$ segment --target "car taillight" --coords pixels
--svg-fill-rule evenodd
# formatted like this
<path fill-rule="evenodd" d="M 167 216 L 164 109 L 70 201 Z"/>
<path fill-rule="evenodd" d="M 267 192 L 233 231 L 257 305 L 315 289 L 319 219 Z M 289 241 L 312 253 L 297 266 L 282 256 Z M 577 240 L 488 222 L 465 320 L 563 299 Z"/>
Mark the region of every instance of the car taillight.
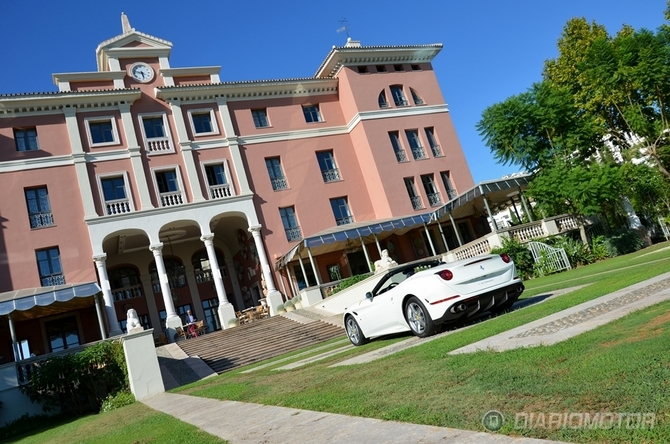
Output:
<path fill-rule="evenodd" d="M 437 273 L 442 279 L 449 281 L 453 278 L 453 273 L 449 270 L 443 270 Z"/>
<path fill-rule="evenodd" d="M 502 259 L 505 263 L 510 263 L 511 261 L 511 259 L 508 254 L 504 253 L 500 255 Z"/>

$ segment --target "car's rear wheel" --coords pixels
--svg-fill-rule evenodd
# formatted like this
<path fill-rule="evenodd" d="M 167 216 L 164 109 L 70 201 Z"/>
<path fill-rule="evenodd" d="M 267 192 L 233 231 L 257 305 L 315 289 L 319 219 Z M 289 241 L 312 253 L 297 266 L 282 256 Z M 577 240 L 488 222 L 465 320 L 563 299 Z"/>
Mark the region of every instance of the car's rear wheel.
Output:
<path fill-rule="evenodd" d="M 418 298 L 411 296 L 408 300 L 405 306 L 405 318 L 413 334 L 419 337 L 426 337 L 432 335 L 435 331 L 435 325 L 433 321 L 425 308 Z"/>
<path fill-rule="evenodd" d="M 357 322 L 353 316 L 347 316 L 345 323 L 345 328 L 349 339 L 354 346 L 359 346 L 364 344 L 368 342 L 368 340 L 363 334 Z"/>

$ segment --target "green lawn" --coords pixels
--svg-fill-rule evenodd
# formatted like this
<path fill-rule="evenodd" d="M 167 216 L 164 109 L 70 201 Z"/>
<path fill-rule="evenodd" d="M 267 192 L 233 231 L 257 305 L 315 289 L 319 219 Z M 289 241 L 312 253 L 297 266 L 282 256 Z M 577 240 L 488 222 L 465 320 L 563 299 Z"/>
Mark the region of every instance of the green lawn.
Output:
<path fill-rule="evenodd" d="M 451 350 L 655 276 L 670 271 L 670 250 L 665 243 L 635 254 L 624 256 L 559 274 L 527 282 L 528 296 L 542 294 L 554 289 L 590 284 L 583 288 L 530 307 L 497 317 L 374 362 L 348 367 L 328 367 L 333 363 L 398 339 L 378 340 L 352 351 L 304 367 L 282 372 L 266 368 L 250 374 L 235 371 L 178 389 L 182 393 L 221 399 L 237 400 L 378 418 L 484 431 L 481 421 L 483 414 L 491 409 L 500 410 L 507 419 L 500 433 L 579 442 L 670 442 L 670 323 L 670 302 L 633 313 L 617 321 L 554 346 L 514 350 L 501 353 L 487 352 L 453 356 L 446 354 Z M 629 429 L 624 427 L 609 430 L 536 427 L 529 429 L 514 428 L 515 414 L 522 412 L 540 414 L 575 412 L 652 413 L 656 414 L 654 428 Z"/>
<path fill-rule="evenodd" d="M 491 319 L 371 363 L 347 367 L 328 367 L 333 363 L 405 339 L 397 337 L 373 341 L 365 346 L 291 371 L 277 371 L 273 368 L 304 357 L 296 353 L 275 359 L 276 364 L 243 375 L 239 369 L 176 390 L 182 393 L 219 399 L 236 400 L 377 418 L 483 431 L 482 416 L 491 409 L 500 410 L 506 418 L 501 433 L 576 442 L 636 442 L 670 443 L 670 301 L 631 314 L 600 328 L 553 346 L 513 350 L 501 353 L 487 352 L 450 356 L 449 351 L 657 275 L 670 271 L 670 244 L 665 243 L 625 256 L 528 282 L 524 298 L 549 293 L 556 289 L 591 284 L 580 289 L 535 305 Z M 192 442 L 224 442 L 169 416 L 136 403 L 111 412 L 34 428 L 29 435 L 10 442 L 31 443 L 95 443 L 181 443 L 187 435 Z M 514 428 L 516 413 L 566 413 L 570 412 L 655 413 L 654 429 L 580 429 L 540 427 L 535 420 L 531 429 Z M 329 344 L 337 348 L 337 339 Z"/>

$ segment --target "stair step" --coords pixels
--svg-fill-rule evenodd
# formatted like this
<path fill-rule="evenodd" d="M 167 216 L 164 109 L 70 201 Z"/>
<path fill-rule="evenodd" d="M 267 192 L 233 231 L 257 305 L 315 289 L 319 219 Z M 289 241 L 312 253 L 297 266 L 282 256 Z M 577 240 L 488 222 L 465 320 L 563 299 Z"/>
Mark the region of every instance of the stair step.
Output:
<path fill-rule="evenodd" d="M 220 373 L 275 357 L 335 338 L 343 335 L 344 331 L 341 327 L 320 321 L 305 323 L 300 323 L 281 316 L 275 316 L 271 318 L 259 320 L 233 328 L 214 332 L 194 338 L 180 341 L 176 344 L 189 356 L 198 356 L 216 372 Z"/>

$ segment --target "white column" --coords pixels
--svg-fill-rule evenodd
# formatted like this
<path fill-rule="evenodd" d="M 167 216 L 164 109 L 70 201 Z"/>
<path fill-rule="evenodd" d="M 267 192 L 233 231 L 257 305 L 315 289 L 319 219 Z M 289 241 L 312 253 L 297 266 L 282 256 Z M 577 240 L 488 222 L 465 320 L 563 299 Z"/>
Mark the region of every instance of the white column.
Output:
<path fill-rule="evenodd" d="M 439 226 L 439 231 L 445 247 L 446 252 L 450 252 L 449 248 L 443 229 L 439 220 L 438 218 L 437 222 L 438 228 Z"/>
<path fill-rule="evenodd" d="M 425 224 L 423 224 L 426 235 L 427 236 L 429 245 L 431 249 L 432 255 L 432 256 L 436 256 L 436 251 L 431 238 L 430 233 L 428 229 L 427 224 L 423 223 Z"/>
<path fill-rule="evenodd" d="M 365 256 L 369 271 L 372 272 L 374 271 L 372 267 L 371 261 L 362 236 L 359 236 L 360 242 L 361 240 L 361 245 Z M 381 257 L 381 252 L 380 255 Z"/>
<path fill-rule="evenodd" d="M 488 215 L 491 220 L 494 230 L 496 234 L 499 229 L 493 214 L 491 210 L 487 199 L 480 186 L 480 192 L 482 192 L 482 196 L 485 207 Z"/>
<path fill-rule="evenodd" d="M 14 362 L 18 362 L 20 357 L 18 341 L 16 335 L 15 328 L 12 316 L 10 312 L 7 316 L 8 316 L 8 322 L 10 331 L 10 335 L 12 343 L 12 347 L 14 356 Z"/>
<path fill-rule="evenodd" d="M 276 290 L 270 267 L 267 258 L 261 236 L 261 226 L 259 225 L 249 227 L 249 232 L 251 232 L 254 240 L 259 257 L 261 267 L 268 291 L 266 297 L 270 311 L 271 316 L 273 316 L 277 313 L 276 308 L 278 305 L 283 303 L 283 298 L 280 292 Z"/>
<path fill-rule="evenodd" d="M 380 257 L 382 256 L 382 251 L 379 240 L 375 233 L 373 233 L 373 234 L 375 241 Z"/>
<path fill-rule="evenodd" d="M 308 278 L 306 274 L 306 270 L 301 256 L 298 256 L 298 258 L 301 270 L 303 275 L 303 280 L 304 278 L 306 288 L 311 286 L 310 285 Z"/>
<path fill-rule="evenodd" d="M 157 271 L 161 287 L 161 291 L 166 311 L 166 329 L 169 342 L 174 342 L 176 331 L 175 327 L 181 327 L 182 323 L 181 318 L 177 315 L 172 298 L 172 295 L 162 255 L 163 244 L 161 243 L 151 245 L 149 247 L 153 254 L 155 259 Z"/>
<path fill-rule="evenodd" d="M 524 211 L 528 216 L 528 218 L 529 222 L 533 222 L 533 216 L 527 204 L 527 202 L 522 192 L 521 193 L 521 188 L 519 188 L 519 194 L 522 204 Z"/>
<path fill-rule="evenodd" d="M 95 305 L 96 313 L 98 318 L 101 335 L 101 339 L 107 339 L 107 334 L 104 323 L 104 319 L 103 310 L 98 294 L 93 296 Z"/>
<path fill-rule="evenodd" d="M 452 215 L 450 214 L 452 213 L 448 213 L 452 226 L 453 230 L 455 234 L 460 248 L 463 245 L 461 240 L 458 228 L 456 225 Z"/>
<path fill-rule="evenodd" d="M 217 260 L 216 253 L 213 242 L 214 234 L 207 234 L 200 237 L 201 241 L 205 244 L 207 253 L 218 299 L 219 303 L 218 312 L 222 329 L 227 329 L 236 318 L 234 307 L 227 299 L 219 265 Z"/>
<path fill-rule="evenodd" d="M 313 257 L 311 253 L 311 249 L 308 247 L 307 249 L 308 255 L 310 262 L 316 281 L 317 286 L 321 286 L 321 279 L 320 281 L 318 270 L 315 264 Z"/>
<path fill-rule="evenodd" d="M 106 254 L 104 254 L 93 257 L 98 273 L 104 301 L 109 330 L 109 336 L 117 336 L 123 334 L 123 333 L 118 324 L 118 321 L 115 310 L 113 297 L 110 286 L 109 280 L 106 269 Z"/>

